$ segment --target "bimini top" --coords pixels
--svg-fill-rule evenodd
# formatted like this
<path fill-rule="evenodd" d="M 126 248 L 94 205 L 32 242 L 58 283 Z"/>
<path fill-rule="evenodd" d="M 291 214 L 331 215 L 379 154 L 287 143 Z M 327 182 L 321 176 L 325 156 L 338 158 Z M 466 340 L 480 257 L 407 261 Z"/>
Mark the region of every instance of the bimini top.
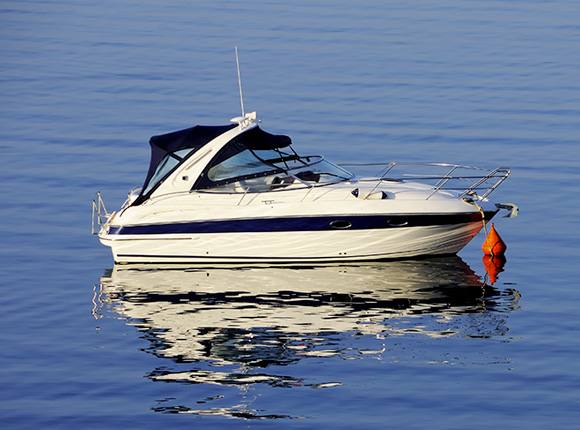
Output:
<path fill-rule="evenodd" d="M 214 139 L 226 132 L 236 127 L 236 124 L 220 126 L 204 126 L 200 125 L 166 134 L 154 136 L 150 138 L 151 156 L 149 169 L 139 196 L 133 204 L 138 205 L 147 199 L 158 185 L 162 183 L 182 162 Z M 274 135 L 264 131 L 257 126 L 242 133 L 235 138 L 236 143 L 242 145 L 251 150 L 264 150 L 284 148 L 292 143 L 290 137 L 283 135 Z"/>

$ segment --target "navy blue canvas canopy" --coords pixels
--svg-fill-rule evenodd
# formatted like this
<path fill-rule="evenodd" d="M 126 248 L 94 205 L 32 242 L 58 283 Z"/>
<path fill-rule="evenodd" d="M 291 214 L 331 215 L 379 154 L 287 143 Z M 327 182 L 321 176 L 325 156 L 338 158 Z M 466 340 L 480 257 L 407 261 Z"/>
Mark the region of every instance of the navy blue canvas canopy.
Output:
<path fill-rule="evenodd" d="M 144 189 L 152 176 L 161 160 L 169 153 L 173 153 L 180 150 L 189 148 L 198 149 L 205 145 L 218 136 L 235 127 L 235 124 L 222 126 L 196 126 L 182 130 L 151 137 L 150 141 L 151 151 L 151 159 L 148 173 L 145 182 Z"/>
<path fill-rule="evenodd" d="M 144 194 L 148 187 L 149 183 L 164 159 L 170 154 L 175 157 L 174 153 L 186 149 L 194 149 L 188 153 L 188 157 L 217 137 L 237 126 L 235 124 L 220 126 L 197 126 L 161 135 L 154 136 L 150 138 L 151 154 L 149 169 L 142 188 L 142 193 L 135 201 L 132 205 L 137 205 L 145 201 L 148 197 L 161 182 Z M 233 141 L 249 149 L 258 150 L 276 149 L 286 147 L 291 144 L 291 140 L 288 136 L 282 135 L 274 135 L 264 131 L 258 127 L 255 127 L 237 136 Z"/>
<path fill-rule="evenodd" d="M 139 204 L 148 198 L 143 194 L 162 160 L 169 154 L 185 149 L 192 148 L 196 151 L 218 136 L 235 127 L 235 124 L 222 126 L 197 126 L 161 135 L 154 136 L 150 138 L 151 154 L 149 169 L 142 188 L 142 194 L 135 200 L 134 205 Z"/>
<path fill-rule="evenodd" d="M 275 135 L 267 132 L 258 127 L 255 127 L 243 133 L 236 138 L 235 141 L 243 145 L 248 149 L 255 150 L 265 150 L 278 149 L 286 147 L 292 144 L 290 137 L 283 135 Z"/>

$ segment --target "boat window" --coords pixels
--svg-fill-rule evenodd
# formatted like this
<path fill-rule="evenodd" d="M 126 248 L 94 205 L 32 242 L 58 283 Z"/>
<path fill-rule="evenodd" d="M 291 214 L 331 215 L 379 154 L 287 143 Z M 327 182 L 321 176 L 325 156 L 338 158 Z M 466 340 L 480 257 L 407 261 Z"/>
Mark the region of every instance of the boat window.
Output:
<path fill-rule="evenodd" d="M 214 184 L 214 186 L 205 188 L 206 192 L 227 193 L 248 193 L 266 192 L 326 185 L 352 179 L 353 175 L 349 172 L 323 159 L 319 156 L 310 156 L 290 160 L 292 161 L 286 163 L 290 165 L 298 164 L 300 167 L 290 167 L 286 170 L 282 168 L 278 171 L 257 175 L 248 175 L 241 177 L 237 177 L 232 180 L 223 180 Z M 277 165 L 284 162 L 279 160 L 273 164 Z"/>
<path fill-rule="evenodd" d="M 194 148 L 188 148 L 173 152 L 173 154 L 182 159 L 186 157 L 188 154 L 194 150 Z"/>
<path fill-rule="evenodd" d="M 249 150 L 245 150 L 217 164 L 209 169 L 207 175 L 211 181 L 216 182 L 227 180 L 233 178 L 244 177 L 267 172 L 274 172 L 281 169 L 275 165 L 267 164 L 264 160 L 274 157 L 278 162 L 281 156 L 274 151 L 257 151 L 253 152 Z M 258 154 L 262 155 L 259 158 Z"/>
<path fill-rule="evenodd" d="M 177 164 L 178 164 L 186 158 L 188 154 L 195 150 L 195 148 L 188 148 L 166 154 L 164 158 L 160 162 L 142 194 L 147 194 L 151 190 L 173 170 Z"/>
<path fill-rule="evenodd" d="M 243 180 L 258 178 L 284 172 L 286 159 L 295 158 L 295 155 L 290 155 L 281 151 L 273 150 L 254 150 L 237 147 L 232 145 L 215 158 L 198 180 L 194 185 L 194 189 L 208 189 L 224 185 Z"/>
<path fill-rule="evenodd" d="M 146 194 L 162 180 L 181 160 L 181 158 L 174 157 L 172 154 L 167 154 L 158 165 L 154 173 L 142 194 Z"/>

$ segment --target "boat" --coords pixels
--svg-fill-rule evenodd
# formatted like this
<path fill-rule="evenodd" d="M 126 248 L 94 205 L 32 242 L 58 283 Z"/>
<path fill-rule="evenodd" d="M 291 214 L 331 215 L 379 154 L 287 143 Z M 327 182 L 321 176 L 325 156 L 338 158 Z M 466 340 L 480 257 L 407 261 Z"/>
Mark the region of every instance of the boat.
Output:
<path fill-rule="evenodd" d="M 93 202 L 93 231 L 103 245 L 110 246 L 115 263 L 265 263 L 306 264 L 332 262 L 378 260 L 458 254 L 500 210 L 506 210 L 509 216 L 517 215 L 517 206 L 511 203 L 493 203 L 489 197 L 512 173 L 506 166 L 490 170 L 447 163 L 364 163 L 357 165 L 335 164 L 318 155 L 299 155 L 290 137 L 269 133 L 260 126 L 256 112 L 244 113 L 229 124 L 216 126 L 199 125 L 150 138 L 151 156 L 149 168 L 143 186 L 131 191 L 119 210 L 108 213 L 101 192 Z M 366 177 L 352 170 L 376 167 L 378 174 Z M 413 166 L 415 174 L 405 171 Z"/>

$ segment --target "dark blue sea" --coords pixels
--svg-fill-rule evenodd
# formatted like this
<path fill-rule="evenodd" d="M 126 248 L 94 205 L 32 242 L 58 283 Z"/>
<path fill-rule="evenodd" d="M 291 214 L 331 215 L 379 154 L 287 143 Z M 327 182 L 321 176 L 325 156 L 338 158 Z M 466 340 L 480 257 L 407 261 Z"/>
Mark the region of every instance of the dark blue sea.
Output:
<path fill-rule="evenodd" d="M 0 428 L 9 429 L 275 428 L 280 429 L 579 429 L 580 423 L 580 2 L 574 0 L 260 1 L 1 1 L 0 6 L 0 340 Z M 114 266 L 110 253 L 90 233 L 90 201 L 100 189 L 111 210 L 120 206 L 130 188 L 142 185 L 149 158 L 148 137 L 198 124 L 225 124 L 240 112 L 233 48 L 239 45 L 246 109 L 257 111 L 267 131 L 291 135 L 298 151 L 323 154 L 334 161 L 443 161 L 488 167 L 511 166 L 514 175 L 494 194 L 495 199 L 520 205 L 520 217 L 494 220 L 508 247 L 505 266 L 493 286 L 482 261 L 481 234 L 456 257 L 326 267 L 218 269 L 200 267 L 132 270 Z"/>

